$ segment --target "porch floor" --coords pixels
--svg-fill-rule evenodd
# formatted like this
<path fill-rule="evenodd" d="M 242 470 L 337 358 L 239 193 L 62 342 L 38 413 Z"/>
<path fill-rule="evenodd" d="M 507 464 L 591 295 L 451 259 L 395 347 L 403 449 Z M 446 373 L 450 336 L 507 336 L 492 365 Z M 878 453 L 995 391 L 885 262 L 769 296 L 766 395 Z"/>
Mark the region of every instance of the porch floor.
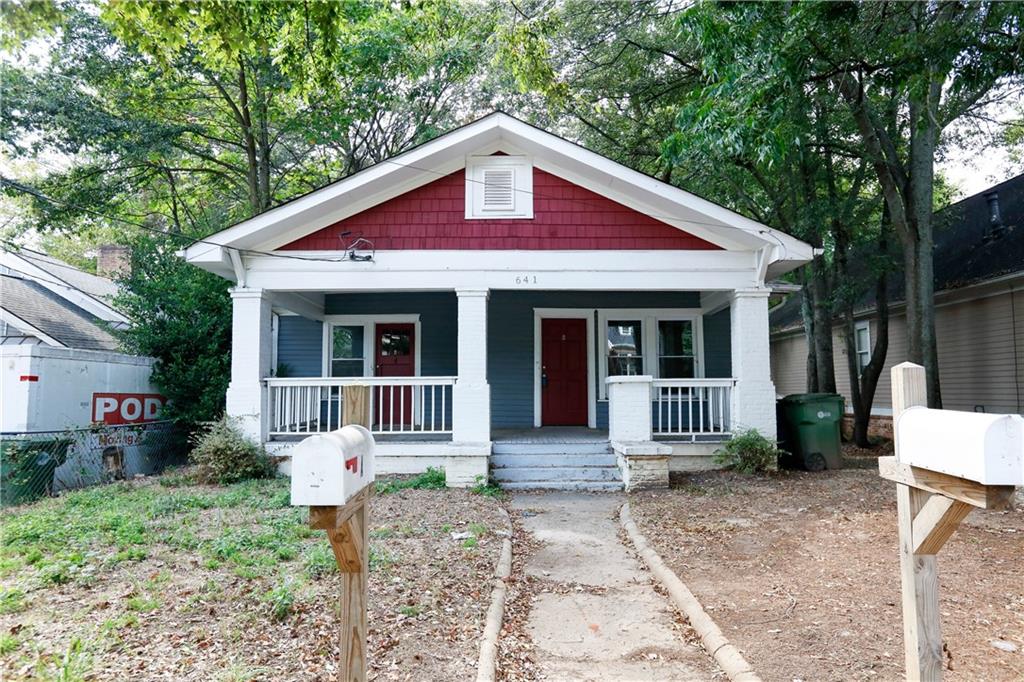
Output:
<path fill-rule="evenodd" d="M 492 441 L 498 443 L 560 444 L 571 443 L 605 443 L 609 440 L 607 430 L 591 429 L 585 427 L 563 426 L 550 426 L 548 427 L 512 429 L 492 429 Z"/>

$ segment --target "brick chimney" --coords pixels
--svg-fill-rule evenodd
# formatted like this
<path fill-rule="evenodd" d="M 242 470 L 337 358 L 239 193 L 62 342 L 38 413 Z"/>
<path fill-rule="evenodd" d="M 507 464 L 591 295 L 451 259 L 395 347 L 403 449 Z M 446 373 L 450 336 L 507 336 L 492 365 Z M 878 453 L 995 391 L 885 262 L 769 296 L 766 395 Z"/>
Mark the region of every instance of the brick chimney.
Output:
<path fill-rule="evenodd" d="M 97 274 L 103 277 L 114 278 L 129 271 L 131 266 L 129 249 L 125 246 L 110 244 L 98 246 L 97 265 Z"/>

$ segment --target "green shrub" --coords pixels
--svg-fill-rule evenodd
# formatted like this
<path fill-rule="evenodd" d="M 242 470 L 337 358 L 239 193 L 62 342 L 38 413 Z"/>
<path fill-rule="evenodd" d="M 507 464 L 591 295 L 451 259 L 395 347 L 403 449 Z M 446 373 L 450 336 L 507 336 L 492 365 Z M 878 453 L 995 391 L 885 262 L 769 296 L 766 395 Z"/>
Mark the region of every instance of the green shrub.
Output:
<path fill-rule="evenodd" d="M 446 479 L 444 469 L 430 467 L 423 473 L 407 479 L 384 479 L 376 482 L 376 493 L 381 494 L 391 493 L 403 489 L 442 489 L 446 487 Z"/>
<path fill-rule="evenodd" d="M 255 442 L 241 433 L 233 419 L 225 415 L 219 420 L 210 424 L 192 439 L 193 448 L 190 454 L 190 461 L 196 465 L 196 478 L 201 483 L 211 483 L 228 484 L 250 479 L 273 477 L 274 467 L 261 444 Z"/>
<path fill-rule="evenodd" d="M 22 504 L 33 501 L 49 494 L 52 488 L 55 469 L 66 461 L 71 442 L 67 437 L 42 440 L 6 440 L 0 444 L 0 502 L 3 506 Z"/>
<path fill-rule="evenodd" d="M 765 437 L 755 430 L 751 429 L 735 436 L 722 447 L 715 452 L 714 461 L 727 469 L 749 474 L 758 474 L 777 469 L 778 458 L 786 453 L 778 448 L 775 442 Z"/>

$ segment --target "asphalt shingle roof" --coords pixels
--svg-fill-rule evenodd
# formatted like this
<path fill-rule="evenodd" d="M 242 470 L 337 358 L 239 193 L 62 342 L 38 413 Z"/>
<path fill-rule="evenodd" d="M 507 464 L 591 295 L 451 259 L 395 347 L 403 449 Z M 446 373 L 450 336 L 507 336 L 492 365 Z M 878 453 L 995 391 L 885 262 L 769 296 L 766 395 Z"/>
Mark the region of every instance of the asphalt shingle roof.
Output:
<path fill-rule="evenodd" d="M 93 297 L 97 298 L 110 305 L 118 292 L 118 286 L 109 279 L 86 272 L 47 254 L 22 247 L 16 254 L 48 273 L 51 277 L 62 281 Z"/>
<path fill-rule="evenodd" d="M 1024 173 L 933 213 L 935 291 L 941 291 L 959 288 L 1014 273 L 1024 271 Z M 771 312 L 770 323 L 772 332 L 801 326 L 802 291 L 793 295 Z M 990 239 L 990 211 L 986 195 L 993 191 L 997 192 L 1002 221 L 1005 227 L 1001 235 Z M 904 301 L 903 269 L 899 268 L 889 273 L 888 283 L 890 303 Z M 855 307 L 858 311 L 873 308 L 875 303 L 875 289 L 870 285 Z M 895 250 L 899 250 L 898 239 L 894 236 L 891 242 Z M 859 259 L 853 258 L 854 268 Z M 903 260 L 897 256 L 897 263 Z"/>
<path fill-rule="evenodd" d="M 90 350 L 119 351 L 119 341 L 101 325 L 99 318 L 61 298 L 41 285 L 15 273 L 0 276 L 0 307 L 28 323 L 43 333 L 71 348 Z"/>

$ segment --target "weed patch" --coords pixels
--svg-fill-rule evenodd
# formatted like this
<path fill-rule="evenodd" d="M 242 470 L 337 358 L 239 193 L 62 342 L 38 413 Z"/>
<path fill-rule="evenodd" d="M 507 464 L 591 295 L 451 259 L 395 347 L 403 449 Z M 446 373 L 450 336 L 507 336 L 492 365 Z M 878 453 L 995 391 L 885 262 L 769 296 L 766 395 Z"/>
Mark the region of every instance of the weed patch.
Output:
<path fill-rule="evenodd" d="M 400 479 L 385 479 L 376 481 L 376 493 L 381 494 L 386 494 L 405 489 L 441 489 L 446 487 L 445 473 L 442 469 L 430 467 L 425 472 L 410 478 Z"/>

